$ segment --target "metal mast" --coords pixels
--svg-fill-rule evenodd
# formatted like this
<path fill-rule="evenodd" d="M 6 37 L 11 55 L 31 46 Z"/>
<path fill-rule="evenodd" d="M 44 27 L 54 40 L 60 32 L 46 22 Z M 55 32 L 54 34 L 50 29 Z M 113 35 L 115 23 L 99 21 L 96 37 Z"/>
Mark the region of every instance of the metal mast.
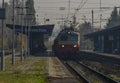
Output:
<path fill-rule="evenodd" d="M 15 51 L 14 46 L 15 44 L 14 45 L 15 41 L 15 10 L 14 12 L 15 4 L 14 6 L 15 2 L 14 4 L 15 1 L 13 0 L 13 27 L 12 40 L 12 63 L 14 66 L 15 62 Z"/>
<path fill-rule="evenodd" d="M 23 10 L 24 6 L 23 8 L 24 3 L 23 5 L 23 0 L 22 1 L 22 5 L 21 10 L 22 8 L 21 15 L 21 61 L 23 61 L 23 13 L 24 11 Z"/>
<path fill-rule="evenodd" d="M 94 11 L 92 9 L 92 28 L 94 28 Z"/>
<path fill-rule="evenodd" d="M 100 1 L 100 30 L 101 28 L 101 27 L 102 23 L 101 25 L 102 19 L 101 8 L 101 0 Z"/>
<path fill-rule="evenodd" d="M 4 51 L 4 26 L 5 22 L 3 18 L 2 21 L 2 49 L 1 62 L 1 70 L 5 70 L 5 63 L 4 65 L 5 61 L 5 57 L 4 59 L 5 56 Z M 5 8 L 4 5 L 4 0 L 2 2 L 2 8 L 4 9 Z"/>

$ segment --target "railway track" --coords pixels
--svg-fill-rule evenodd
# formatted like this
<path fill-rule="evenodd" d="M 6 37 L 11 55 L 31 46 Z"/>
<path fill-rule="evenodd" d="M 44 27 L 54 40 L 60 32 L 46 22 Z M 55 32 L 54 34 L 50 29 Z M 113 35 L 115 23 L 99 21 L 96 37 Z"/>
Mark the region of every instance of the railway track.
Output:
<path fill-rule="evenodd" d="M 74 73 L 74 77 L 75 75 L 76 77 L 80 82 L 81 83 L 90 83 L 88 79 L 87 81 L 87 78 L 84 76 L 78 71 L 76 70 L 78 69 L 76 69 L 67 62 L 65 62 L 65 64 L 69 70 L 73 73 Z"/>
<path fill-rule="evenodd" d="M 77 77 L 81 79 L 80 80 L 82 79 L 83 83 L 118 83 L 118 82 L 110 78 L 103 74 L 101 74 L 101 73 L 96 71 L 91 68 L 87 67 L 87 66 L 80 62 L 72 61 L 69 61 L 65 62 L 65 63 L 69 69 L 70 70 L 75 74 L 76 74 Z"/>

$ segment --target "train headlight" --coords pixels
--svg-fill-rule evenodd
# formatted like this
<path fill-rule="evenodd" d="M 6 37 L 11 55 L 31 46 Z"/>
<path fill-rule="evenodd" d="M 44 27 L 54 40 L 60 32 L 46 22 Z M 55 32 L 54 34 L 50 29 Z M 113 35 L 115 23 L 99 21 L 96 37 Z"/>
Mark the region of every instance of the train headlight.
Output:
<path fill-rule="evenodd" d="M 70 34 L 70 32 L 67 33 Z"/>
<path fill-rule="evenodd" d="M 64 47 L 64 45 L 60 46 L 63 47 Z"/>
<path fill-rule="evenodd" d="M 78 46 L 76 45 L 73 46 L 74 48 Z"/>

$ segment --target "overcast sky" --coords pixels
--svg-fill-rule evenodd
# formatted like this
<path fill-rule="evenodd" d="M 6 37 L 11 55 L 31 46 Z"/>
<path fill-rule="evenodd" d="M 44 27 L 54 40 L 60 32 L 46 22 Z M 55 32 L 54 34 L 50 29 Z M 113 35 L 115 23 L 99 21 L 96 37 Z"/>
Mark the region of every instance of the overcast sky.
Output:
<path fill-rule="evenodd" d="M 3 1 L 8 2 L 10 0 L 5 0 Z M 0 4 L 2 1 L 4 0 L 0 0 Z"/>
<path fill-rule="evenodd" d="M 66 16 L 68 12 L 68 5 L 69 0 L 35 0 L 35 5 L 36 11 L 39 17 L 37 20 L 43 20 L 44 17 L 49 18 L 51 18 L 51 21 L 57 21 L 61 20 L 59 18 L 63 16 L 63 17 L 67 17 Z M 85 5 L 82 8 L 77 14 L 76 17 L 77 15 L 77 19 L 80 23 L 81 22 L 86 19 L 87 21 L 91 21 L 91 11 L 93 8 L 94 12 L 95 25 L 99 27 L 100 11 L 100 0 L 83 0 L 83 3 L 81 4 L 82 6 L 84 2 L 87 1 Z M 101 14 L 102 12 L 102 18 L 104 22 L 102 22 L 102 26 L 104 26 L 106 22 L 105 20 L 107 20 L 110 16 L 110 14 L 113 9 L 114 6 L 115 8 L 115 6 L 119 7 L 120 5 L 120 0 L 101 0 L 101 7 L 111 7 L 113 8 L 107 9 L 102 9 Z M 82 0 L 70 0 L 70 11 L 71 15 L 73 15 L 75 11 L 76 7 L 77 9 L 80 4 Z M 65 7 L 65 10 L 60 10 L 60 7 Z"/>
<path fill-rule="evenodd" d="M 61 16 L 62 17 L 66 17 L 68 13 L 68 5 L 69 0 L 34 0 L 35 2 L 36 13 L 38 16 L 37 20 L 40 22 L 43 22 L 43 19 L 46 18 L 50 18 L 51 22 L 56 22 L 60 21 Z M 87 21 L 91 21 L 91 12 L 92 8 L 94 10 L 95 24 L 95 25 L 99 26 L 100 11 L 99 6 L 100 8 L 100 0 L 83 0 L 83 1 L 83 3 L 82 3 L 81 2 L 82 0 L 70 0 L 70 11 L 71 17 L 74 13 L 76 8 L 78 8 L 79 5 L 81 6 L 86 1 L 87 1 L 80 11 L 76 14 L 77 18 L 77 21 L 81 22 L 86 19 Z M 101 0 L 101 7 L 115 7 L 115 6 L 119 7 L 120 5 L 120 0 Z M 101 14 L 102 12 L 102 17 L 103 21 L 106 19 L 108 19 L 110 16 L 110 14 L 113 9 L 114 8 L 109 8 L 111 9 L 102 9 Z M 65 7 L 65 10 L 60 10 L 60 7 Z M 103 27 L 106 24 L 104 23 L 106 22 L 102 22 Z M 6 0 L 4 1 L 8 1 L 10 0 Z M 1 0 L 0 0 L 1 2 L 3 1 Z M 81 4 L 81 5 L 80 4 L 80 2 Z"/>

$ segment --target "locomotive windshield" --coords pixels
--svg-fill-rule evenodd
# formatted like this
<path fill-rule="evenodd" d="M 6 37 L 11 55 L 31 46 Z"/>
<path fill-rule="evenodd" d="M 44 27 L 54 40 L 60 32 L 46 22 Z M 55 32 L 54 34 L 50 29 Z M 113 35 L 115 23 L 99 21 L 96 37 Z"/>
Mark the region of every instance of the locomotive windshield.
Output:
<path fill-rule="evenodd" d="M 68 39 L 68 35 L 61 35 L 60 40 L 63 41 L 67 41 Z"/>
<path fill-rule="evenodd" d="M 68 40 L 71 41 L 78 41 L 78 35 L 69 35 L 69 36 Z"/>
<path fill-rule="evenodd" d="M 63 41 L 78 41 L 78 35 L 74 34 L 70 34 L 68 35 L 61 35 L 60 40 Z"/>

